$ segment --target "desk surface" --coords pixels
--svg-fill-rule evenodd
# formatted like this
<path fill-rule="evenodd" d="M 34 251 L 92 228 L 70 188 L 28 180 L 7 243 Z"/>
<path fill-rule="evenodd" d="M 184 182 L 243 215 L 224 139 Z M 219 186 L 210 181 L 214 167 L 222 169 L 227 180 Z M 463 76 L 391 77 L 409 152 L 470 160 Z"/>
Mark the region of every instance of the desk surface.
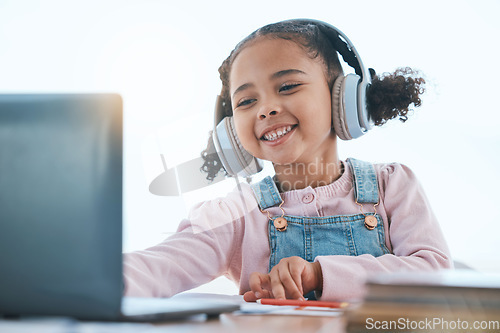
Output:
<path fill-rule="evenodd" d="M 245 315 L 223 314 L 218 317 L 207 319 L 205 315 L 194 316 L 189 319 L 151 324 L 121 323 L 83 322 L 69 319 L 39 319 L 9 320 L 0 320 L 0 332 L 10 332 L 23 333 L 27 332 L 62 333 L 133 333 L 147 333 L 166 332 L 202 332 L 206 333 L 245 332 L 283 332 L 292 333 L 297 332 L 306 333 L 310 332 L 327 333 L 345 332 L 345 323 L 342 316 L 334 317 L 323 317 L 264 315 Z"/>
<path fill-rule="evenodd" d="M 335 317 L 323 317 L 264 315 L 245 315 L 223 314 L 219 318 L 213 319 L 207 319 L 203 317 L 192 318 L 191 320 L 156 324 L 157 327 L 168 328 L 169 332 L 203 332 L 207 333 L 242 332 L 285 332 L 290 333 L 299 332 L 303 333 L 308 332 L 323 332 L 336 333 L 345 332 L 345 322 L 343 316 Z"/>

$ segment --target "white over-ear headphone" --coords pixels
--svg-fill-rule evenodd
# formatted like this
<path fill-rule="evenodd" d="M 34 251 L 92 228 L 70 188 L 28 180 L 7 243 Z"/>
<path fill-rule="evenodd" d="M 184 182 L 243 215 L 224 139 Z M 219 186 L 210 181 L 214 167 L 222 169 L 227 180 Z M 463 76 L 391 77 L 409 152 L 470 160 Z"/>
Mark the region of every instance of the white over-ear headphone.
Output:
<path fill-rule="evenodd" d="M 339 53 L 347 64 L 354 68 L 356 74 L 348 74 L 344 76 L 339 76 L 334 83 L 332 91 L 332 117 L 333 127 L 338 137 L 343 140 L 357 139 L 371 129 L 373 123 L 368 114 L 366 104 L 366 91 L 371 82 L 370 73 L 364 66 L 358 53 L 346 35 L 333 26 L 321 21 L 305 19 L 283 21 L 306 25 L 315 25 L 325 34 L 335 50 Z M 215 126 L 212 137 L 218 155 L 227 173 L 232 176 L 248 177 L 262 170 L 262 162 L 253 156 L 243 148 L 237 136 L 234 125 L 233 118 L 224 114 L 224 107 L 222 99 L 218 95 L 215 111 Z"/>

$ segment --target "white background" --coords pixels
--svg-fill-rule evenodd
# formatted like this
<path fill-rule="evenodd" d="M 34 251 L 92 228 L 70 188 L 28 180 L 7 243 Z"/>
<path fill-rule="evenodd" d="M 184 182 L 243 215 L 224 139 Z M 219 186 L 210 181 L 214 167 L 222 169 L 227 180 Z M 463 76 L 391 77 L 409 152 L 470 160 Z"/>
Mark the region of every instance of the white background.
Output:
<path fill-rule="evenodd" d="M 403 162 L 416 172 L 428 195 L 455 258 L 481 271 L 500 271 L 497 247 L 500 229 L 500 157 L 500 148 L 498 92 L 500 48 L 498 40 L 500 33 L 500 2 L 496 1 L 303 1 L 214 1 L 102 0 L 68 1 L 0 0 L 0 92 L 119 92 L 124 100 L 125 124 L 125 195 L 124 250 L 129 251 L 153 245 L 174 231 L 192 203 L 208 194 L 221 195 L 234 184 L 224 184 L 176 198 L 155 196 L 148 192 L 149 183 L 163 170 L 160 154 L 165 154 L 169 166 L 198 156 L 205 145 L 212 122 L 215 97 L 221 89 L 217 69 L 238 41 L 262 25 L 284 19 L 305 17 L 326 21 L 343 30 L 355 45 L 365 64 L 381 73 L 407 65 L 422 71 L 428 83 L 422 107 L 404 124 L 396 120 L 355 141 L 340 143 L 340 158 L 354 157 L 375 162 Z M 220 279 L 203 289 L 213 292 L 236 292 L 233 286 Z"/>

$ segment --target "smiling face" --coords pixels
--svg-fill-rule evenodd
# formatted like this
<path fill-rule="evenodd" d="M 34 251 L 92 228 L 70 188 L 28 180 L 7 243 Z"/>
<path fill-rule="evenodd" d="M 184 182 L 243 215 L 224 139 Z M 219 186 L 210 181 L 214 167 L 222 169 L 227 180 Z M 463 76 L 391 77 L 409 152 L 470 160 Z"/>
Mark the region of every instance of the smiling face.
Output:
<path fill-rule="evenodd" d="M 236 130 L 243 147 L 256 157 L 283 165 L 303 162 L 306 167 L 310 163 L 331 161 L 336 159 L 336 136 L 331 127 L 331 96 L 324 63 L 320 57 L 311 58 L 301 46 L 289 40 L 260 37 L 244 48 L 235 59 L 231 69 L 229 90 Z"/>

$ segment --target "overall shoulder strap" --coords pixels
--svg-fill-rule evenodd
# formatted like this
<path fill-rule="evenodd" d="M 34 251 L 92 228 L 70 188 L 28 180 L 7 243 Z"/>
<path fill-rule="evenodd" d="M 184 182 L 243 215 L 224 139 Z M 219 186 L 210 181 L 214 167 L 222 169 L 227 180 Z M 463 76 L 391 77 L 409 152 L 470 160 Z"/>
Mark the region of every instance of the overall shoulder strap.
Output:
<path fill-rule="evenodd" d="M 280 196 L 276 185 L 271 177 L 268 176 L 259 182 L 251 185 L 253 191 L 259 204 L 259 207 L 263 210 L 268 208 L 274 206 L 281 204 L 282 200 Z"/>
<path fill-rule="evenodd" d="M 377 177 L 373 164 L 368 162 L 362 161 L 352 158 L 348 158 L 347 161 L 350 167 L 353 178 L 353 184 L 355 196 L 356 203 L 371 203 L 375 204 L 379 202 L 379 195 Z"/>

